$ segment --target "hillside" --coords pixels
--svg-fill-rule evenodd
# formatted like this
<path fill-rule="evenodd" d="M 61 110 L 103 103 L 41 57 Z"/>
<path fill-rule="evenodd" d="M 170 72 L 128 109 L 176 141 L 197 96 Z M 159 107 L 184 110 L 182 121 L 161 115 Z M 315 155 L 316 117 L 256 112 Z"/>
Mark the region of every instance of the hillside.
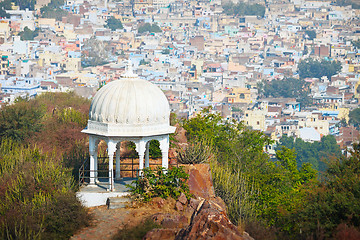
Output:
<path fill-rule="evenodd" d="M 4 203 L 0 207 L 0 239 L 65 239 L 72 235 L 77 229 L 87 225 L 90 217 L 75 196 L 77 185 L 74 180 L 78 167 L 84 160 L 87 155 L 86 140 L 85 135 L 80 133 L 87 121 L 88 101 L 71 93 L 48 93 L 31 100 L 20 100 L 12 105 L 3 106 L 0 112 L 0 202 Z"/>

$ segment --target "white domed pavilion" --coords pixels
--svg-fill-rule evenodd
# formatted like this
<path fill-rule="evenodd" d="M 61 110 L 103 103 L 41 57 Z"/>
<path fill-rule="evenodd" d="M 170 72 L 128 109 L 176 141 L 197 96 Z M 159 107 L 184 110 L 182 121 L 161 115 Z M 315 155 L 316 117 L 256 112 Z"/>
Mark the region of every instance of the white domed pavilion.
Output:
<path fill-rule="evenodd" d="M 97 152 L 99 140 L 103 140 L 107 143 L 109 160 L 109 190 L 114 191 L 113 162 L 113 158 L 116 154 L 116 174 L 115 179 L 120 179 L 120 143 L 123 141 L 131 141 L 135 143 L 139 158 L 139 169 L 144 169 L 144 156 L 145 158 L 145 167 L 149 167 L 149 144 L 151 140 L 158 140 L 160 144 L 160 149 L 162 153 L 162 167 L 168 168 L 169 133 L 170 134 L 175 132 L 175 127 L 170 126 L 170 113 L 169 104 L 163 92 L 155 85 L 147 81 L 140 78 L 132 72 L 131 65 L 127 71 L 119 80 L 111 82 L 100 89 L 96 94 L 91 104 L 87 128 L 81 131 L 89 135 L 90 169 L 90 184 L 94 185 L 97 177 Z"/>

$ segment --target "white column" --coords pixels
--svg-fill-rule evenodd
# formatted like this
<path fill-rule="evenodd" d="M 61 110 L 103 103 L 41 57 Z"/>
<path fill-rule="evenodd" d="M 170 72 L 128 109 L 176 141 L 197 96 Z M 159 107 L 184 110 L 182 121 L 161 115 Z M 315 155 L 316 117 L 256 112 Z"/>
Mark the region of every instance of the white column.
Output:
<path fill-rule="evenodd" d="M 169 137 L 167 134 L 166 136 L 162 136 L 164 137 L 159 141 L 160 143 L 160 147 L 162 154 L 162 167 L 166 169 L 168 169 L 168 159 L 169 143 Z"/>
<path fill-rule="evenodd" d="M 162 167 L 166 169 L 168 169 L 168 150 L 166 151 L 162 151 Z"/>
<path fill-rule="evenodd" d="M 120 143 L 117 144 L 116 153 L 116 174 L 115 178 L 116 180 L 120 180 L 121 179 L 120 172 Z"/>
<path fill-rule="evenodd" d="M 149 152 L 150 142 L 149 140 L 146 144 L 145 157 L 145 168 L 149 168 Z"/>
<path fill-rule="evenodd" d="M 95 185 L 95 156 L 95 138 L 93 136 L 89 136 L 89 145 L 90 163 L 90 185 Z"/>
<path fill-rule="evenodd" d="M 139 176 L 142 175 L 142 171 L 144 167 L 144 157 L 145 147 L 146 149 L 145 144 L 146 144 L 144 140 L 140 139 L 142 140 L 140 140 L 134 144 L 136 144 L 136 151 L 138 152 L 139 158 Z"/>
<path fill-rule="evenodd" d="M 95 141 L 94 152 L 94 168 L 95 182 L 98 182 L 98 145 L 99 141 L 97 140 Z"/>
<path fill-rule="evenodd" d="M 109 140 L 107 143 L 108 147 L 108 151 L 109 163 L 109 190 L 111 191 L 115 190 L 114 187 L 114 183 L 113 166 L 113 160 L 114 154 L 116 150 L 116 142 Z"/>

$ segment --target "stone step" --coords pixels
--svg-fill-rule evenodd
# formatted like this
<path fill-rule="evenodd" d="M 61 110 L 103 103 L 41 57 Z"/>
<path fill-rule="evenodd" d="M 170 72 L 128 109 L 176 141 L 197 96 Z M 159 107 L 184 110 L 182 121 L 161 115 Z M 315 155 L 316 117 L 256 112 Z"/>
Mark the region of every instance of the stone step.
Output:
<path fill-rule="evenodd" d="M 106 202 L 106 204 L 108 207 L 108 209 L 112 209 L 123 208 L 130 206 L 130 205 L 132 201 L 130 198 L 126 197 L 109 197 Z"/>

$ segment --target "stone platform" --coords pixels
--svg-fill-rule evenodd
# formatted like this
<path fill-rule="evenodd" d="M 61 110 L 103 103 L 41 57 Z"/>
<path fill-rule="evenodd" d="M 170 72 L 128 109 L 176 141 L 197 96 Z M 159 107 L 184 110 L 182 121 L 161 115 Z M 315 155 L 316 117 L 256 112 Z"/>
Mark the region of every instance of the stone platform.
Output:
<path fill-rule="evenodd" d="M 80 189 L 76 194 L 78 198 L 83 204 L 84 206 L 88 207 L 101 206 L 106 204 L 107 199 L 111 197 L 122 197 L 130 195 L 129 188 L 128 190 L 127 184 L 131 185 L 135 178 L 123 178 L 122 180 L 118 180 L 114 182 L 114 191 L 108 191 L 109 186 L 107 181 L 100 180 L 94 185 L 83 185 Z"/>

